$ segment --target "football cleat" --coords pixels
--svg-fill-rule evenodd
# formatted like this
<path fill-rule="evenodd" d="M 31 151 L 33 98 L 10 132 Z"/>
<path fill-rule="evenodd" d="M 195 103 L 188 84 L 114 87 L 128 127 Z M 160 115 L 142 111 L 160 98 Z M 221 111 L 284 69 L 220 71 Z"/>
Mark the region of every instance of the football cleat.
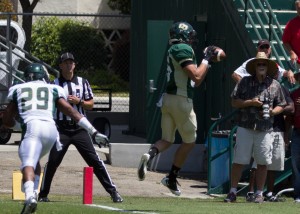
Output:
<path fill-rule="evenodd" d="M 168 188 L 169 188 L 170 191 L 177 196 L 180 196 L 181 195 L 181 191 L 178 189 L 177 184 L 180 186 L 180 185 L 176 179 L 173 181 L 170 180 L 168 176 L 167 176 L 165 177 L 161 180 L 161 182 L 162 184 Z"/>
<path fill-rule="evenodd" d="M 30 197 L 24 204 L 24 206 L 21 212 L 21 214 L 30 214 L 35 212 L 37 208 L 37 202 L 35 198 L 36 197 Z"/>
<path fill-rule="evenodd" d="M 138 173 L 138 177 L 140 181 L 143 181 L 145 178 L 145 176 L 147 172 L 147 165 L 150 158 L 150 155 L 147 153 L 146 153 L 142 155 L 139 165 L 137 175 Z"/>

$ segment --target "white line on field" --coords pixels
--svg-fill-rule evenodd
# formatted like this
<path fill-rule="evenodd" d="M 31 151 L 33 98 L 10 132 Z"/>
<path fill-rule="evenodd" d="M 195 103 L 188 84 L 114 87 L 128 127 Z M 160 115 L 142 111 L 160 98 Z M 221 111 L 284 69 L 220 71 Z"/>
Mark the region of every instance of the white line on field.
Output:
<path fill-rule="evenodd" d="M 92 204 L 88 205 L 89 206 L 96 207 L 108 210 L 117 211 L 130 213 L 145 214 L 157 214 L 159 213 L 151 212 L 144 212 L 140 211 L 126 210 L 112 207 L 100 205 Z"/>

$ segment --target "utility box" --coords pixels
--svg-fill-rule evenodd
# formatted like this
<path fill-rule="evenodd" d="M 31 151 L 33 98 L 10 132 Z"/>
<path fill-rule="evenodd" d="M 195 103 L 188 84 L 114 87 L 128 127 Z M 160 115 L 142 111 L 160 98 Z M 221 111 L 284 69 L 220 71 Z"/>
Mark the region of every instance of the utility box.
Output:
<path fill-rule="evenodd" d="M 211 162 L 211 187 L 213 188 L 218 186 L 221 185 L 229 180 L 229 151 L 225 152 L 227 153 L 222 154 L 222 155 Z M 220 131 L 216 131 L 212 132 L 211 149 L 212 153 L 210 154 L 213 156 L 225 149 L 228 148 L 229 144 L 229 140 L 230 130 L 224 130 Z"/>

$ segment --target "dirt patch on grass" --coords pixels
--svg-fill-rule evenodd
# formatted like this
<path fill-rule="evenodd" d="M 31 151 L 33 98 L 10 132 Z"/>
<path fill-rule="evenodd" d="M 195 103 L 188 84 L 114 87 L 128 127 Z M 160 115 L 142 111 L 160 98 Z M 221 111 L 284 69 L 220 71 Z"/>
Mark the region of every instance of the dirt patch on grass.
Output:
<path fill-rule="evenodd" d="M 148 172 L 145 181 L 139 181 L 137 177 L 137 169 L 133 168 L 126 168 L 116 167 L 106 164 L 107 169 L 120 194 L 124 197 L 129 196 L 154 197 L 173 196 L 166 187 L 163 186 L 160 182 L 166 173 L 158 172 Z M 86 165 L 86 164 L 80 155 L 76 150 L 69 150 L 66 155 L 61 165 L 58 169 L 53 180 L 51 190 L 49 197 L 51 200 L 51 194 L 60 194 L 81 195 L 83 190 L 83 169 Z M 1 160 L 0 165 L 1 172 L 0 175 L 0 193 L 8 193 L 12 192 L 12 174 L 14 170 L 18 170 L 20 165 L 20 160 L 17 151 L 17 146 L 15 146 L 14 151 L 0 151 Z M 209 197 L 205 194 L 206 190 L 206 183 L 200 181 L 200 179 L 197 179 L 197 175 L 182 175 L 178 180 L 181 185 L 182 197 L 195 198 L 202 198 Z M 93 184 L 93 194 L 99 196 L 108 196 L 108 194 L 94 175 Z M 40 161 L 43 167 L 47 161 L 47 156 Z M 105 156 L 99 152 L 100 157 L 105 160 Z M 12 145 L 4 145 L 7 146 L 14 146 Z"/>

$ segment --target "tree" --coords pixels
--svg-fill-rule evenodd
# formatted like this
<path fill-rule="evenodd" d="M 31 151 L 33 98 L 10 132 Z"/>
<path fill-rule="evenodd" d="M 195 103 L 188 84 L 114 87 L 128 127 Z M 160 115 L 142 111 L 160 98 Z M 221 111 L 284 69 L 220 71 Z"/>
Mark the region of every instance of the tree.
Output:
<path fill-rule="evenodd" d="M 23 18 L 22 27 L 24 30 L 26 37 L 26 41 L 24 46 L 24 50 L 30 52 L 31 44 L 31 40 L 32 22 L 32 15 L 23 15 Z M 31 4 L 30 1 L 31 0 L 19 0 L 20 3 L 23 11 L 23 13 L 33 13 L 33 11 L 37 4 L 40 0 L 33 0 Z"/>
<path fill-rule="evenodd" d="M 117 10 L 121 11 L 122 14 L 130 14 L 131 10 L 131 0 L 109 0 L 108 2 L 108 6 L 113 10 Z"/>
<path fill-rule="evenodd" d="M 77 71 L 82 70 L 104 69 L 106 67 L 107 55 L 102 34 L 88 23 L 71 19 L 69 18 L 60 19 L 56 17 L 43 17 L 36 20 L 32 28 L 32 35 L 31 52 L 34 56 L 38 56 L 43 61 L 52 66 L 57 68 L 58 63 L 57 58 L 64 52 L 70 52 L 75 55 Z"/>
<path fill-rule="evenodd" d="M 0 0 L 0 11 L 3 12 L 14 12 L 13 7 L 13 6 L 10 0 Z M 7 19 L 7 15 L 2 15 L 1 14 L 0 19 Z M 13 15 L 12 18 L 12 20 L 16 21 L 17 20 L 17 16 L 15 15 Z"/>

